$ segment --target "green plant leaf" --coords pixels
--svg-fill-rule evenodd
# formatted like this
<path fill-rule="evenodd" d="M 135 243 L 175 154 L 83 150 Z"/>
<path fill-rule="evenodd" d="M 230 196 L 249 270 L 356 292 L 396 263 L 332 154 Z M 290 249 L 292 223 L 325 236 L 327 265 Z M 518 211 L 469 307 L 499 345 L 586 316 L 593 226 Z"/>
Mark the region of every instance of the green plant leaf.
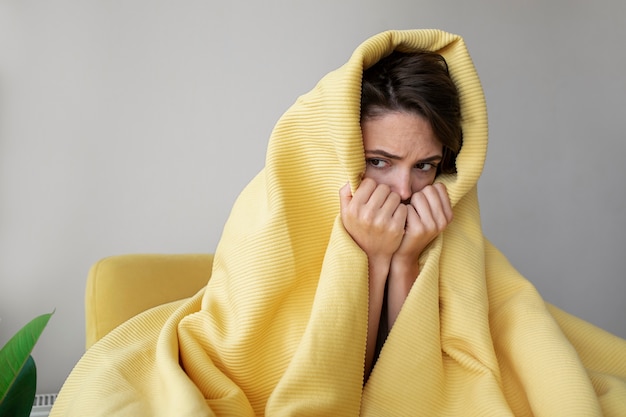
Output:
<path fill-rule="evenodd" d="M 9 389 L 5 398 L 0 404 L 0 417 L 28 417 L 32 411 L 36 390 L 37 377 L 35 362 L 30 355 L 19 373 L 14 382 Z"/>
<path fill-rule="evenodd" d="M 2 403 L 7 395 L 9 389 L 16 379 L 31 353 L 38 339 L 48 322 L 53 313 L 50 313 L 39 316 L 32 320 L 16 333 L 6 344 L 0 351 L 0 403 Z"/>

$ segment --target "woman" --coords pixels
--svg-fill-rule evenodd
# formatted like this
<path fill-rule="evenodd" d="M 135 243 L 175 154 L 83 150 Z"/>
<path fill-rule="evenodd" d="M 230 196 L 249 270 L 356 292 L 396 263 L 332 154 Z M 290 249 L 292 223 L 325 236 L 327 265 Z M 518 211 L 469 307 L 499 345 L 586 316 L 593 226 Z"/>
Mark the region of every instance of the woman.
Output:
<path fill-rule="evenodd" d="M 437 173 L 455 173 L 455 160 L 462 143 L 460 104 L 456 87 L 449 76 L 445 59 L 439 54 L 423 51 L 410 54 L 393 52 L 365 71 L 363 76 L 360 117 L 366 163 L 364 179 L 353 197 L 347 185 L 342 188 L 341 210 L 343 225 L 368 257 L 369 283 L 368 347 L 366 357 L 366 376 L 370 372 L 375 356 L 374 344 L 378 338 L 379 350 L 419 272 L 419 257 L 429 242 L 442 232 L 454 216 L 444 184 L 433 184 Z"/>
<path fill-rule="evenodd" d="M 150 310 L 114 330 L 86 353 L 64 385 L 51 415 L 154 416 L 266 415 L 399 416 L 416 415 L 439 416 L 559 416 L 624 415 L 626 404 L 626 342 L 547 305 L 531 286 L 482 235 L 476 188 L 486 154 L 487 122 L 483 91 L 461 37 L 436 30 L 383 32 L 360 45 L 346 64 L 326 76 L 311 92 L 299 98 L 277 123 L 269 144 L 265 167 L 248 185 L 235 204 L 215 254 L 213 273 L 207 287 L 189 300 Z M 463 144 L 454 161 L 461 130 L 454 127 L 449 143 L 434 118 L 413 108 L 365 105 L 361 115 L 361 88 L 367 94 L 368 69 L 393 52 L 432 51 L 444 56 L 461 105 Z M 385 299 L 387 304 L 389 331 L 380 325 L 383 344 L 378 355 L 373 347 Z M 442 108 L 455 109 L 454 100 Z"/>

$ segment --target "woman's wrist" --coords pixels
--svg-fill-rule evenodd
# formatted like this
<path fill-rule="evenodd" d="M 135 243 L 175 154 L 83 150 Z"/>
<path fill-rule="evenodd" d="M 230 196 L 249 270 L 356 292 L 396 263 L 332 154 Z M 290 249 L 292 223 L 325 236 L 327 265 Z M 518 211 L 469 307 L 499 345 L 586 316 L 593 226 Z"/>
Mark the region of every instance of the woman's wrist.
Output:
<path fill-rule="evenodd" d="M 394 256 L 391 261 L 388 279 L 387 306 L 387 316 L 389 329 L 391 329 L 419 273 L 419 260 L 417 255 L 410 259 Z"/>
<path fill-rule="evenodd" d="M 392 261 L 388 278 L 389 293 L 390 301 L 403 303 L 416 279 L 419 274 L 419 264 L 417 259 L 413 262 L 408 263 L 406 262 Z"/>
<path fill-rule="evenodd" d="M 368 256 L 369 267 L 370 287 L 374 286 L 378 288 L 384 288 L 388 276 L 389 276 L 391 269 L 392 255 L 378 255 L 376 256 Z"/>
<path fill-rule="evenodd" d="M 412 256 L 402 256 L 395 254 L 390 261 L 389 274 L 389 279 L 395 281 L 409 281 L 412 283 L 416 278 L 419 273 L 420 268 L 419 263 L 419 253 Z"/>

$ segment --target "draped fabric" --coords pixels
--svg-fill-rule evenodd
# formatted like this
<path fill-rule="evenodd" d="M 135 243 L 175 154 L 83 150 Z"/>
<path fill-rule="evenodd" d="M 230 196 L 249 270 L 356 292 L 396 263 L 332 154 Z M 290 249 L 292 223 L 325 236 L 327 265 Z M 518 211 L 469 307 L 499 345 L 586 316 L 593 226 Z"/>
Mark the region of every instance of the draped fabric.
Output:
<path fill-rule="evenodd" d="M 127 322 L 99 342 L 85 354 L 65 383 L 51 416 L 262 416 L 569 416 L 626 416 L 626 342 L 545 303 L 533 287 L 482 234 L 476 188 L 487 150 L 487 115 L 481 85 L 462 38 L 439 30 L 386 31 L 363 42 L 343 66 L 324 77 L 312 91 L 300 97 L 278 122 L 270 138 L 265 167 L 242 192 L 232 210 L 216 252 L 212 276 L 205 289 L 189 300 L 155 308 Z M 406 51 L 421 49 L 437 51 L 445 57 L 461 97 L 464 143 L 457 160 L 457 174 L 438 177 L 447 186 L 454 210 L 454 220 L 422 255 L 420 272 L 385 343 L 369 379 L 363 384 L 368 308 L 368 259 L 345 231 L 339 218 L 339 189 L 348 182 L 356 189 L 365 167 L 359 119 L 360 91 L 362 71 L 395 49 Z"/>

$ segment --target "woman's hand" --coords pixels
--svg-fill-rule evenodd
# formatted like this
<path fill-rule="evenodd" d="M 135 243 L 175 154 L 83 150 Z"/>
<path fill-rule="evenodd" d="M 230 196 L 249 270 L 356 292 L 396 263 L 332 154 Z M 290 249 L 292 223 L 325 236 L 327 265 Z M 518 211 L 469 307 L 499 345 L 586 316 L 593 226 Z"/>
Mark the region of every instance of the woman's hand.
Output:
<path fill-rule="evenodd" d="M 453 213 L 450 201 L 445 186 L 441 183 L 436 183 L 425 187 L 411 197 L 410 205 L 408 205 L 407 219 L 404 236 L 400 245 L 394 255 L 394 259 L 405 261 L 413 260 L 417 263 L 417 259 L 421 253 L 431 241 L 444 231 L 453 218 Z"/>
<path fill-rule="evenodd" d="M 408 207 L 401 203 L 400 196 L 392 191 L 388 185 L 378 184 L 373 180 L 366 178 L 362 182 L 353 196 L 348 183 L 340 191 L 341 217 L 344 227 L 353 239 L 367 255 L 370 260 L 380 258 L 390 260 L 392 256 L 400 246 L 404 236 L 407 217 Z"/>
<path fill-rule="evenodd" d="M 385 287 L 389 273 L 392 256 L 402 242 L 407 216 L 408 207 L 401 203 L 401 198 L 397 193 L 393 193 L 388 185 L 377 185 L 374 180 L 365 178 L 352 196 L 349 183 L 340 190 L 341 219 L 346 230 L 368 257 L 369 283 L 368 330 L 365 363 L 365 379 L 367 379 L 372 368 L 375 354 L 377 337 L 385 292 Z"/>
<path fill-rule="evenodd" d="M 387 309 L 388 328 L 392 327 L 409 292 L 419 273 L 419 257 L 428 244 L 440 234 L 448 225 L 452 221 L 453 213 L 451 205 L 445 186 L 440 183 L 429 185 L 412 196 L 408 210 L 405 234 L 398 249 L 394 254 L 391 261 L 388 282 Z"/>

